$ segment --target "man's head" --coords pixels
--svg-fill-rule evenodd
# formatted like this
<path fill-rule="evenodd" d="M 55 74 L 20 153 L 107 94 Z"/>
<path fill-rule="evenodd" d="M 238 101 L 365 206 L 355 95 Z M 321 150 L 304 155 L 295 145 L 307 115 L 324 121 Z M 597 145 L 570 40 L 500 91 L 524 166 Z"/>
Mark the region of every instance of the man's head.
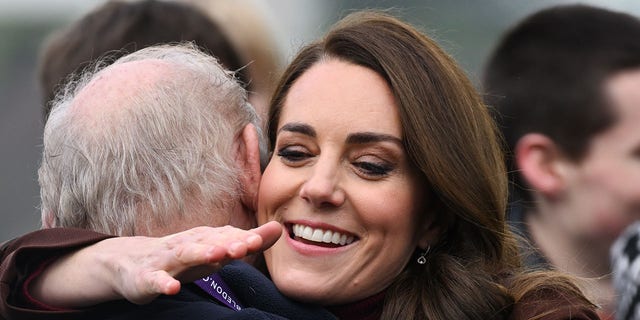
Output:
<path fill-rule="evenodd" d="M 71 25 L 56 32 L 49 38 L 42 50 L 39 65 L 39 78 L 43 99 L 45 120 L 51 107 L 50 101 L 54 98 L 55 92 L 67 77 L 80 73 L 86 68 L 92 66 L 94 61 L 108 54 L 114 60 L 123 55 L 151 45 L 192 41 L 207 52 L 213 54 L 228 70 L 238 70 L 238 78 L 249 85 L 249 79 L 244 68 L 246 63 L 227 35 L 218 24 L 211 20 L 209 16 L 196 8 L 184 3 L 169 1 L 148 0 L 140 1 L 107 1 L 106 2 Z"/>
<path fill-rule="evenodd" d="M 630 15 L 582 5 L 569 5 L 543 10 L 525 19 L 506 34 L 496 49 L 487 66 L 484 83 L 488 104 L 495 108 L 496 116 L 512 154 L 508 160 L 517 195 L 525 200 L 535 200 L 535 212 L 554 212 L 555 219 L 577 237 L 584 236 L 601 239 L 614 237 L 629 221 L 640 217 L 640 142 L 640 96 L 634 93 L 640 90 L 640 21 Z M 604 248 L 608 241 L 599 241 Z M 557 214 L 561 211 L 572 214 Z"/>
<path fill-rule="evenodd" d="M 45 127 L 43 160 L 39 172 L 42 202 L 43 227 L 59 226 L 85 228 L 119 235 L 146 234 L 158 235 L 199 225 L 233 225 L 246 228 L 254 225 L 253 209 L 260 173 L 257 126 L 258 118 L 254 110 L 246 101 L 246 93 L 234 77 L 211 56 L 185 45 L 149 47 L 120 58 L 111 65 L 84 73 L 77 81 L 69 83 L 54 101 L 51 115 Z"/>
<path fill-rule="evenodd" d="M 586 156 L 592 137 L 615 125 L 619 117 L 605 95 L 604 88 L 605 82 L 616 73 L 640 67 L 640 21 L 629 15 L 581 5 L 555 7 L 537 12 L 524 20 L 504 35 L 490 58 L 486 68 L 483 82 L 488 102 L 498 113 L 497 118 L 511 151 L 515 152 L 518 141 L 528 133 L 540 133 L 551 139 L 568 159 L 579 161 Z M 522 196 L 530 199 L 524 183 L 517 180 Z M 518 169 L 512 165 L 510 169 Z"/>

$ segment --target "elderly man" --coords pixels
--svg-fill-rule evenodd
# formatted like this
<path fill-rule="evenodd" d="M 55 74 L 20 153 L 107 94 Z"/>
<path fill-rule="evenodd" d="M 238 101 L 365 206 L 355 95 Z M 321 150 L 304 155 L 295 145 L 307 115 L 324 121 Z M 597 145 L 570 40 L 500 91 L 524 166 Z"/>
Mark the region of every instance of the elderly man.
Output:
<path fill-rule="evenodd" d="M 41 189 L 43 227 L 75 227 L 116 235 L 160 236 L 199 226 L 225 226 L 209 234 L 218 246 L 208 245 L 190 252 L 176 251 L 187 259 L 195 255 L 204 257 L 205 269 L 216 272 L 220 267 L 219 263 L 239 258 L 266 248 L 280 236 L 281 228 L 276 222 L 248 231 L 244 230 L 255 226 L 254 212 L 257 189 L 260 177 L 260 135 L 257 129 L 258 118 L 246 99 L 246 93 L 232 75 L 220 66 L 214 58 L 190 46 L 159 46 L 146 48 L 120 58 L 115 63 L 95 72 L 89 72 L 66 88 L 54 101 L 54 107 L 45 128 L 43 160 L 39 173 Z M 118 275 L 122 265 L 139 262 L 118 260 L 109 264 L 114 270 L 80 272 L 91 267 L 84 258 L 88 252 L 109 260 L 109 240 L 102 241 L 89 250 L 85 249 L 54 260 L 48 268 L 46 277 L 37 274 L 49 261 L 38 255 L 61 255 L 47 237 L 53 237 L 53 243 L 82 246 L 109 237 L 67 229 L 50 229 L 28 236 L 4 249 L 10 254 L 2 263 L 2 314 L 11 318 L 34 316 L 26 308 L 53 310 L 37 315 L 42 318 L 62 312 L 65 317 L 77 316 L 110 319 L 134 319 L 147 316 L 158 319 L 219 317 L 227 319 L 266 319 L 285 317 L 318 319 L 331 316 L 319 308 L 309 308 L 289 301 L 282 297 L 268 280 L 246 264 L 234 263 L 212 277 L 182 286 L 168 274 L 149 272 L 148 277 L 166 279 L 167 290 L 148 289 L 154 292 L 166 292 L 178 295 L 163 296 L 144 306 L 118 301 L 81 311 L 60 311 L 59 307 L 80 307 L 73 299 L 80 296 L 85 306 L 123 296 L 142 303 L 126 293 L 120 294 L 109 287 L 99 288 L 101 281 L 95 275 Z M 166 237 L 165 246 L 176 247 L 195 236 L 193 231 Z M 264 311 L 252 304 L 244 291 L 260 295 L 273 306 Z M 14 281 L 17 274 L 31 274 L 23 283 Z M 39 297 L 53 297 L 42 304 Z M 230 278 L 234 281 L 225 288 L 225 280 Z M 195 280 L 186 273 L 179 278 Z M 21 264 L 17 261 L 30 260 L 35 262 Z M 199 274 L 204 271 L 189 269 Z"/>

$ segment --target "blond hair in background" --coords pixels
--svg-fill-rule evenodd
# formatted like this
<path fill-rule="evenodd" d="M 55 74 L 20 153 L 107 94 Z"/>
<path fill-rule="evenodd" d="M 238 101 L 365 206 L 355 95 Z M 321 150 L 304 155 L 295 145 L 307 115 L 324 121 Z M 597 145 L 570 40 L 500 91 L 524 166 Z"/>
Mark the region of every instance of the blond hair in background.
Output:
<path fill-rule="evenodd" d="M 270 96 L 282 70 L 284 57 L 273 33 L 272 27 L 267 18 L 254 1 L 248 0 L 220 1 L 198 0 L 182 0 L 200 8 L 207 14 L 223 29 L 243 60 L 247 62 L 246 68 L 248 69 L 249 79 L 253 91 L 250 97 L 250 101 L 258 111 L 261 116 L 265 116 L 267 111 Z"/>

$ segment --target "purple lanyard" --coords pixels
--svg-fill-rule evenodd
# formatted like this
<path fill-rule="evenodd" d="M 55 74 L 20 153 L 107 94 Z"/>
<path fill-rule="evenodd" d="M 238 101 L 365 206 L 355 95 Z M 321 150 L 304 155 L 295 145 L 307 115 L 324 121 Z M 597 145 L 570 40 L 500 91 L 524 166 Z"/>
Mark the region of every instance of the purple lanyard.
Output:
<path fill-rule="evenodd" d="M 215 273 L 211 275 L 195 281 L 193 282 L 205 291 L 214 298 L 235 311 L 239 311 L 243 308 L 238 301 L 238 300 L 227 285 L 220 276 Z"/>

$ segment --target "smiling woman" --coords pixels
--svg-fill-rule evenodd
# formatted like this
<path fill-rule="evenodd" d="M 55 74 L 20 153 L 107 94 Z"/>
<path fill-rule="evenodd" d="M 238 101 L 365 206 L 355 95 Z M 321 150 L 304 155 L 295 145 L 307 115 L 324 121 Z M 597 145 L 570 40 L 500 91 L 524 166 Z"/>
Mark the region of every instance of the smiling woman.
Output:
<path fill-rule="evenodd" d="M 282 236 L 264 255 L 267 271 L 276 287 L 288 298 L 322 306 L 341 319 L 595 319 L 594 307 L 569 278 L 557 273 L 523 273 L 514 239 L 505 222 L 507 182 L 498 135 L 485 105 L 462 70 L 435 42 L 409 25 L 383 13 L 361 11 L 342 20 L 323 39 L 302 49 L 286 70 L 272 98 L 267 128 L 272 156 L 260 182 L 257 219 L 265 227 L 283 226 Z M 211 270 L 216 260 L 207 255 L 218 242 L 207 243 L 216 236 L 215 229 L 202 228 L 158 239 L 142 239 L 160 250 L 124 251 L 143 240 L 132 238 L 109 239 L 101 246 L 115 267 L 107 268 L 108 289 L 131 299 L 147 301 L 160 293 L 176 293 L 166 289 L 187 271 Z M 257 293 L 262 283 L 240 285 L 242 276 L 227 281 L 234 290 L 252 293 L 239 297 L 243 305 L 275 313 L 282 312 L 273 297 Z M 133 266 L 125 261 L 143 261 Z"/>
<path fill-rule="evenodd" d="M 571 298 L 561 303 L 552 302 L 542 308 L 550 313 L 572 305 L 568 301 L 581 301 L 588 318 L 596 316 L 588 311 L 592 306 L 567 278 L 550 274 L 519 274 L 520 263 L 513 238 L 505 224 L 506 176 L 495 128 L 480 97 L 457 64 L 430 39 L 409 25 L 385 14 L 364 12 L 351 15 L 340 22 L 320 41 L 304 48 L 286 70 L 274 95 L 269 116 L 268 132 L 273 156 L 264 173 L 260 190 L 258 219 L 261 224 L 274 220 L 284 225 L 287 233 L 264 254 L 269 273 L 279 290 L 293 298 L 326 306 L 344 318 L 362 318 L 364 313 L 353 314 L 354 304 L 366 303 L 373 318 L 394 319 L 477 319 L 506 318 L 521 311 L 518 300 L 544 288 Z"/>
<path fill-rule="evenodd" d="M 305 300 L 326 305 L 342 304 L 363 299 L 383 291 L 402 270 L 417 247 L 424 249 L 436 238 L 436 228 L 432 228 L 432 217 L 428 217 L 423 226 L 415 222 L 422 221 L 420 213 L 426 211 L 424 180 L 410 162 L 402 143 L 402 127 L 394 97 L 383 78 L 370 69 L 336 59 L 328 58 L 305 71 L 293 84 L 279 114 L 279 127 L 274 143 L 274 156 L 264 172 L 259 200 L 259 223 L 275 220 L 283 224 L 289 230 L 289 237 L 283 237 L 264 255 L 272 278 L 280 290 L 288 296 L 301 296 Z M 339 246 L 325 246 L 324 238 L 330 240 L 335 236 Z"/>

